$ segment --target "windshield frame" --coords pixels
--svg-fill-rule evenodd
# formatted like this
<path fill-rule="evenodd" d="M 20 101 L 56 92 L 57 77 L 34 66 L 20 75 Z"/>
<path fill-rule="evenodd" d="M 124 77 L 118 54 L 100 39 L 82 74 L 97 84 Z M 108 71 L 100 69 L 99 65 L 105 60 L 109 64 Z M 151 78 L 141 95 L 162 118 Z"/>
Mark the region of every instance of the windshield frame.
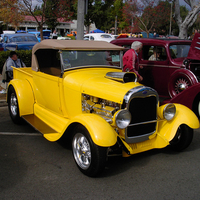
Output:
<path fill-rule="evenodd" d="M 66 72 L 64 71 L 76 70 L 74 69 L 90 68 L 107 68 L 122 69 L 123 67 L 123 51 L 121 50 L 89 50 L 91 49 L 86 50 L 80 49 L 82 50 L 68 50 L 64 49 L 59 51 L 60 55 L 60 60 L 62 68 L 62 73 Z M 119 51 L 119 62 L 120 66 L 112 65 L 114 66 L 110 65 L 98 64 L 94 64 L 88 65 L 90 64 L 84 65 L 80 65 L 72 67 L 66 68 L 64 63 L 63 54 L 65 51 L 78 51 L 85 52 L 83 51 L 88 52 L 86 51 L 91 52 L 91 51 L 93 52 L 112 51 Z"/>

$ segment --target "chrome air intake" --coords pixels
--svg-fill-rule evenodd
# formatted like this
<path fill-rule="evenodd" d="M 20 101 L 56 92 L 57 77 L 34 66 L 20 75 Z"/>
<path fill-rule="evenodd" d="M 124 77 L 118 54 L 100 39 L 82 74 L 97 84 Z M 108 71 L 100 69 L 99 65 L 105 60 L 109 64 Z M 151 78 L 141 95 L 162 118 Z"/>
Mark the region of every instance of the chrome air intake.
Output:
<path fill-rule="evenodd" d="M 125 83 L 130 82 L 135 82 L 137 81 L 137 77 L 136 74 L 129 72 L 108 72 L 105 77 L 113 80 Z"/>

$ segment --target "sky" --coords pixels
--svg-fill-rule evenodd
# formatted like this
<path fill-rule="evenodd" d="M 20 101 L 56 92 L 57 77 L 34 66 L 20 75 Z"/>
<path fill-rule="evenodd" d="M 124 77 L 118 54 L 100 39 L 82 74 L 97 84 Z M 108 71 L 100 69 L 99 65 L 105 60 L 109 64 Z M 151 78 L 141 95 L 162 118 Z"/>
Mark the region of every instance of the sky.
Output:
<path fill-rule="evenodd" d="M 37 4 L 41 5 L 41 3 L 40 3 L 36 0 L 32 0 L 33 6 L 36 6 Z"/>
<path fill-rule="evenodd" d="M 185 5 L 187 9 L 191 9 L 190 8 L 184 1 L 185 0 L 179 0 L 180 4 L 181 5 Z M 32 0 L 33 2 L 33 6 L 36 6 L 37 4 L 41 5 L 42 4 L 37 1 L 39 0 Z"/>

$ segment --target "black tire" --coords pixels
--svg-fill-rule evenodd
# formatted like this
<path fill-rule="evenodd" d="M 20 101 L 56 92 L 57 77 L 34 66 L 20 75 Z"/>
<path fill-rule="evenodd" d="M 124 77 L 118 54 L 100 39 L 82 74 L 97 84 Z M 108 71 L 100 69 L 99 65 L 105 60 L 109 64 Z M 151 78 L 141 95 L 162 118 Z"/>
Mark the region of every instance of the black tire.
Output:
<path fill-rule="evenodd" d="M 21 124 L 23 123 L 23 119 L 20 117 L 19 112 L 19 108 L 17 96 L 15 90 L 13 86 L 12 85 L 9 87 L 8 94 L 8 107 L 10 116 L 12 120 L 15 124 Z"/>
<path fill-rule="evenodd" d="M 181 151 L 185 149 L 189 146 L 192 141 L 193 137 L 193 129 L 192 129 L 186 125 L 184 124 L 182 124 L 178 129 L 176 134 L 172 141 L 170 143 L 171 150 L 172 149 L 176 151 Z"/>
<path fill-rule="evenodd" d="M 80 125 L 75 129 L 72 139 L 72 151 L 74 159 L 80 171 L 84 174 L 88 176 L 93 177 L 97 176 L 104 170 L 106 162 L 107 156 L 107 148 L 98 146 L 93 142 L 86 128 Z"/>
<path fill-rule="evenodd" d="M 195 100 L 194 100 L 192 109 L 194 113 L 195 113 L 199 120 L 200 118 L 200 94 L 198 94 L 195 98 Z"/>

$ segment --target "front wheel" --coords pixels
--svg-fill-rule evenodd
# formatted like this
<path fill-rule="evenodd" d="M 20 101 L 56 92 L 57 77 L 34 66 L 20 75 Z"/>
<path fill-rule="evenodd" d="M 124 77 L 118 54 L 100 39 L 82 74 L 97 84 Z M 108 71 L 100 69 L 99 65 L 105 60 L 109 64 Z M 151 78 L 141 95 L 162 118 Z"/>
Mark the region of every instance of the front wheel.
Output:
<path fill-rule="evenodd" d="M 106 162 L 107 154 L 107 148 L 98 146 L 93 142 L 87 130 L 87 129 L 82 126 L 78 126 L 75 130 L 73 135 L 72 144 L 73 157 L 80 171 L 84 174 L 88 176 L 93 177 L 98 175 L 104 170 Z"/>
<path fill-rule="evenodd" d="M 175 136 L 171 141 L 170 144 L 171 149 L 175 150 L 176 151 L 181 151 L 185 149 L 189 146 L 192 141 L 193 137 L 193 129 L 192 129 L 186 125 L 184 124 L 180 125 Z"/>
<path fill-rule="evenodd" d="M 192 109 L 194 113 L 195 113 L 199 120 L 200 118 L 200 94 L 198 94 L 195 99 L 193 103 L 193 105 Z"/>
<path fill-rule="evenodd" d="M 175 97 L 177 95 L 186 89 L 195 84 L 199 82 L 198 81 L 195 76 L 191 71 L 187 70 L 181 71 L 183 70 L 177 70 L 176 72 L 171 75 L 168 86 L 168 91 L 171 98 Z"/>

